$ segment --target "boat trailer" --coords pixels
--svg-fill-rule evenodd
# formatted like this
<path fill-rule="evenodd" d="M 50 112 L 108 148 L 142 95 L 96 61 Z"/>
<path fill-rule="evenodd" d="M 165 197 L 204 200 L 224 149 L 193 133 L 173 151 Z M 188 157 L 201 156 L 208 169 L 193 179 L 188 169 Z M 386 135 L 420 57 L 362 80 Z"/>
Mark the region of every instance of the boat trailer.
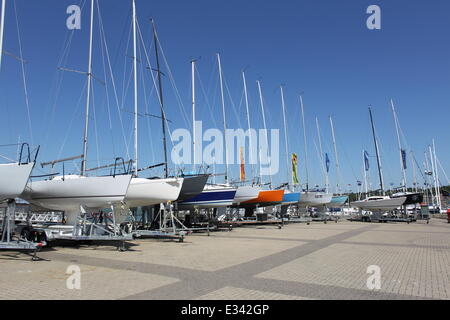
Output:
<path fill-rule="evenodd" d="M 33 251 L 32 261 L 37 261 L 41 259 L 37 257 L 37 252 L 44 246 L 47 244 L 43 241 L 37 242 L 28 240 L 24 235 L 24 232 L 20 231 L 20 227 L 16 225 L 14 220 L 16 204 L 14 199 L 10 199 L 2 217 L 2 225 L 0 231 L 0 250 Z"/>

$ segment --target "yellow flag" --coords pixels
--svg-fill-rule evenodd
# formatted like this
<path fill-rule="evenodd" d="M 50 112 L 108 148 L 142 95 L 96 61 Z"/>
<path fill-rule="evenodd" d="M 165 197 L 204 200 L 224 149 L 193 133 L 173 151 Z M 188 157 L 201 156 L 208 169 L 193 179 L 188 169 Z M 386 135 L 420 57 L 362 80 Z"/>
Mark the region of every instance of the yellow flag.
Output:
<path fill-rule="evenodd" d="M 299 183 L 297 172 L 297 168 L 298 162 L 297 156 L 294 152 L 292 155 L 292 174 L 294 186 L 295 185 Z"/>
<path fill-rule="evenodd" d="M 240 163 L 241 161 L 240 168 L 240 179 L 241 181 L 245 181 L 245 162 L 244 153 L 244 149 L 242 146 L 240 149 Z"/>

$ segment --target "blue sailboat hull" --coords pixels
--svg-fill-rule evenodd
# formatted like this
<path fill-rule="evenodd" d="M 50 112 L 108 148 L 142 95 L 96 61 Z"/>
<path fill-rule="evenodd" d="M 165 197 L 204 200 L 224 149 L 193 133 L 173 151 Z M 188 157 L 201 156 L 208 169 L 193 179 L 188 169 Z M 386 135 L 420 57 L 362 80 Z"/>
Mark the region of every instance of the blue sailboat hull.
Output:
<path fill-rule="evenodd" d="M 228 188 L 226 189 L 219 189 L 205 190 L 196 196 L 178 203 L 178 208 L 191 208 L 195 207 L 210 208 L 224 207 L 232 205 L 237 189 Z"/>
<path fill-rule="evenodd" d="M 348 196 L 334 196 L 331 201 L 330 204 L 330 206 L 343 206 L 347 201 L 348 200 Z"/>
<path fill-rule="evenodd" d="M 291 204 L 298 203 L 298 202 L 300 199 L 300 193 L 298 192 L 287 193 L 285 192 L 283 196 L 282 203 L 283 204 Z"/>

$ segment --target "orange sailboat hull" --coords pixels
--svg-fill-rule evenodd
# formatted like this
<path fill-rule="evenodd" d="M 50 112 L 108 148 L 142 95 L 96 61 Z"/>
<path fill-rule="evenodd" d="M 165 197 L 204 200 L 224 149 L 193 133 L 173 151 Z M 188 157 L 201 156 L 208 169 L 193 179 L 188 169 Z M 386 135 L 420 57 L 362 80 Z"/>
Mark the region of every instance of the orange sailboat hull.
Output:
<path fill-rule="evenodd" d="M 264 191 L 260 191 L 258 197 L 254 199 L 241 203 L 242 208 L 243 207 L 250 206 L 266 206 L 275 205 L 281 203 L 284 195 L 284 190 L 262 190 Z"/>

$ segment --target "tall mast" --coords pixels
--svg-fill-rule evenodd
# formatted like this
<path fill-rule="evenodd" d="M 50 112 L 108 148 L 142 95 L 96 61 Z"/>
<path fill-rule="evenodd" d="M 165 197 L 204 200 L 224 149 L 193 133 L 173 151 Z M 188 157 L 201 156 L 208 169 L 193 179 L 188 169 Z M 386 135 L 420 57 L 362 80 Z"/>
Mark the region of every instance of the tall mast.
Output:
<path fill-rule="evenodd" d="M 434 196 L 433 187 L 434 183 L 433 181 L 429 181 L 429 174 L 427 174 L 426 177 L 426 181 L 428 188 L 429 192 L 430 191 L 432 203 L 434 204 Z M 430 173 L 430 162 L 432 162 L 428 160 L 428 153 L 426 152 L 424 152 L 425 161 L 426 169 L 427 173 Z M 433 177 L 434 180 L 434 173 L 435 172 L 431 171 L 431 174 Z M 431 156 L 431 149 L 429 146 L 430 152 L 430 158 Z"/>
<path fill-rule="evenodd" d="M 403 152 L 401 144 L 400 136 L 399 131 L 399 125 L 397 116 L 392 98 L 390 101 L 393 114 L 394 118 L 395 125 L 396 129 L 398 145 L 399 149 L 400 160 L 400 164 L 402 172 L 403 178 L 403 189 L 405 193 L 407 191 L 407 187 L 406 174 L 403 161 L 403 156 L 402 152 Z"/>
<path fill-rule="evenodd" d="M 3 45 L 4 27 L 5 16 L 6 4 L 6 0 L 2 0 L 1 12 L 0 21 L 0 70 L 1 68 L 2 59 L 3 51 Z"/>
<path fill-rule="evenodd" d="M 153 30 L 154 41 L 155 53 L 157 68 L 158 79 L 159 95 L 161 114 L 162 125 L 163 137 L 163 142 L 164 158 L 165 168 L 164 177 L 167 178 L 168 176 L 168 157 L 167 152 L 166 129 L 166 120 L 164 108 L 163 92 L 162 85 L 162 80 L 160 66 L 158 46 L 159 42 L 158 39 L 155 25 L 154 20 L 152 20 Z"/>
<path fill-rule="evenodd" d="M 302 115 L 302 119 L 304 140 L 304 144 L 305 160 L 306 181 L 306 190 L 308 193 L 309 189 L 309 181 L 308 166 L 307 162 L 308 156 L 307 148 L 307 144 L 306 129 L 305 122 L 304 107 L 302 95 L 300 95 L 300 103 Z"/>
<path fill-rule="evenodd" d="M 380 187 L 383 194 L 384 195 L 385 194 L 384 189 L 384 185 L 383 181 L 381 164 L 380 159 L 379 151 L 378 142 L 376 138 L 375 130 L 372 113 L 371 106 L 369 106 L 369 110 L 371 125 L 372 129 L 373 137 L 376 153 L 378 170 L 380 183 Z"/>
<path fill-rule="evenodd" d="M 433 138 L 432 142 L 433 148 L 433 154 L 435 173 L 436 186 L 436 190 L 437 202 L 440 209 L 441 207 L 440 187 L 438 168 L 437 165 L 436 148 L 435 144 L 435 140 Z"/>
<path fill-rule="evenodd" d="M 224 95 L 223 80 L 223 76 L 221 62 L 220 55 L 218 52 L 217 54 L 218 65 L 219 71 L 220 86 L 221 92 L 221 99 L 223 115 L 224 133 L 226 135 L 227 126 L 226 123 L 225 102 Z M 228 158 L 228 154 L 227 145 L 225 142 L 225 156 L 226 160 L 225 169 L 225 182 L 227 185 L 229 181 L 228 176 L 228 162 L 229 164 Z"/>
<path fill-rule="evenodd" d="M 290 189 L 290 185 L 294 185 L 293 180 L 289 164 L 288 142 L 287 127 L 286 117 L 285 104 L 284 93 L 283 86 L 280 86 L 281 95 L 282 107 L 284 126 L 285 145 L 286 159 L 286 163 L 287 181 L 289 189 Z"/>
<path fill-rule="evenodd" d="M 91 0 L 91 5 L 90 28 L 90 32 L 89 53 L 89 57 L 87 77 L 88 77 L 87 90 L 87 95 L 85 113 L 85 124 L 83 144 L 83 153 L 81 171 L 81 175 L 84 176 L 86 171 L 86 164 L 88 144 L 88 134 L 89 120 L 90 98 L 92 78 L 92 58 L 93 36 L 94 12 L 94 1 L 96 0 Z"/>
<path fill-rule="evenodd" d="M 250 120 L 249 105 L 247 87 L 245 72 L 243 70 L 242 72 L 242 76 L 244 88 L 245 103 L 246 105 L 247 118 L 249 134 L 249 148 L 250 150 L 249 155 L 249 159 L 251 164 L 252 178 L 254 178 L 254 166 L 253 151 L 253 144 L 251 132 L 250 133 L 251 127 Z"/>
<path fill-rule="evenodd" d="M 322 146 L 321 135 L 318 119 L 316 116 L 316 124 L 318 137 L 319 141 L 320 153 L 320 158 L 323 170 L 325 177 L 325 187 L 326 193 L 328 193 L 329 179 L 328 173 L 324 159 L 324 155 Z"/>
<path fill-rule="evenodd" d="M 411 164 L 413 172 L 413 179 L 414 191 L 417 192 L 418 192 L 417 177 L 415 164 L 414 162 L 414 158 L 413 151 L 410 151 Z"/>
<path fill-rule="evenodd" d="M 135 0 L 132 1 L 133 19 L 133 62 L 134 84 L 134 160 L 133 164 L 134 174 L 137 178 L 138 174 L 138 104 L 137 81 L 137 50 L 136 27 L 136 11 Z"/>
<path fill-rule="evenodd" d="M 259 94 L 260 102 L 262 113 L 263 121 L 265 132 L 265 138 L 267 146 L 268 146 L 268 142 L 267 129 L 265 114 L 264 102 L 262 94 L 261 85 L 259 79 L 257 82 Z M 272 176 L 270 166 L 269 167 L 269 186 L 272 187 Z"/>
<path fill-rule="evenodd" d="M 191 78 L 192 84 L 192 115 L 193 135 L 193 160 L 194 158 L 193 164 L 193 168 L 195 172 L 196 163 L 195 159 L 196 153 L 196 132 L 195 128 L 196 108 L 196 102 L 195 97 L 196 99 L 195 92 L 195 65 L 196 61 L 192 59 L 191 63 L 191 67 L 192 79 Z"/>
<path fill-rule="evenodd" d="M 341 195 L 340 180 L 340 167 L 337 149 L 334 127 L 333 121 L 331 115 L 329 118 L 332 134 L 333 143 L 335 156 L 336 165 L 337 175 L 337 180 L 336 185 L 338 194 Z"/>

